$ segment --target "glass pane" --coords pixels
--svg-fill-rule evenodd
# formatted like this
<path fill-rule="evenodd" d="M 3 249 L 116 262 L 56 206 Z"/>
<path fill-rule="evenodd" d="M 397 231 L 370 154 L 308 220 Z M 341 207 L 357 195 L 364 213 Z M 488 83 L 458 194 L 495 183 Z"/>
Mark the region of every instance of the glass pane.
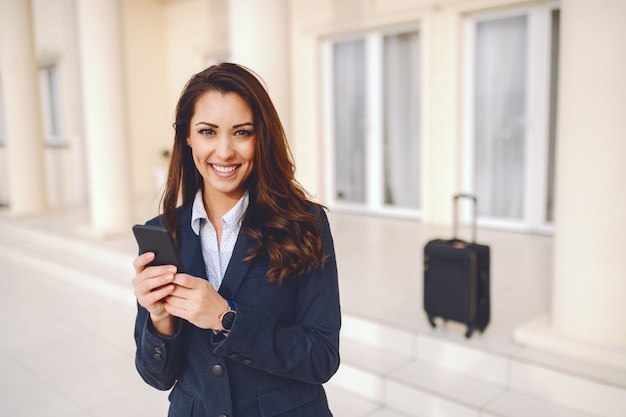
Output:
<path fill-rule="evenodd" d="M 419 209 L 420 157 L 419 153 L 420 133 L 419 37 L 417 32 L 386 36 L 384 40 L 384 135 L 383 139 L 384 159 L 384 204 Z"/>
<path fill-rule="evenodd" d="M 366 199 L 366 88 L 365 57 L 365 43 L 363 39 L 351 41 L 339 42 L 334 45 L 333 73 L 334 83 L 333 87 L 334 95 L 334 114 L 335 124 L 334 128 L 335 144 L 335 180 L 336 198 L 340 201 L 365 203 Z"/>
<path fill-rule="evenodd" d="M 475 181 L 479 215 L 486 217 L 512 219 L 523 219 L 525 161 L 524 154 L 526 133 L 525 129 L 527 41 L 527 16 L 515 17 L 477 23 L 476 54 L 475 139 Z"/>
<path fill-rule="evenodd" d="M 62 143 L 61 128 L 61 122 L 59 88 L 58 72 L 56 66 L 49 66 L 41 69 L 40 73 L 41 91 L 42 109 L 44 120 L 45 139 L 47 144 L 52 145 L 58 145 Z"/>

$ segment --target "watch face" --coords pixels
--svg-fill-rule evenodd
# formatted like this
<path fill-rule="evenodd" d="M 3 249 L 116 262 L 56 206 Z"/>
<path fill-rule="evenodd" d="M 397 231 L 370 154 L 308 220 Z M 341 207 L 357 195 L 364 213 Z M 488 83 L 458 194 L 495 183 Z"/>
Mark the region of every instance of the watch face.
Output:
<path fill-rule="evenodd" d="M 233 323 L 235 319 L 236 313 L 233 311 L 227 311 L 223 316 L 221 322 L 223 329 L 229 332 L 232 328 Z"/>

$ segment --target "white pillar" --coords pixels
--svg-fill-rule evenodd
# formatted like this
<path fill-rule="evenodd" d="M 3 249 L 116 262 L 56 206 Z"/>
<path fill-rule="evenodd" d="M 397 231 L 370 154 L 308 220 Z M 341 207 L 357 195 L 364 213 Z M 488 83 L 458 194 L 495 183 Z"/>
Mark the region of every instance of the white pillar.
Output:
<path fill-rule="evenodd" d="M 289 138 L 290 110 L 289 44 L 288 21 L 288 5 L 287 0 L 229 0 L 230 58 L 233 62 L 246 66 L 258 74 L 266 82 L 266 87 L 277 110 Z"/>
<path fill-rule="evenodd" d="M 561 49 L 559 79 L 556 196 L 552 303 L 550 313 L 521 326 L 514 333 L 514 339 L 524 345 L 626 370 L 626 252 L 626 113 L 626 26 L 622 23 L 626 12 L 626 2 L 619 0 L 561 0 Z"/>
<path fill-rule="evenodd" d="M 462 48 L 460 44 L 463 18 L 457 11 L 432 10 L 424 16 L 423 25 L 420 30 L 424 73 L 422 80 L 430 80 L 422 84 L 423 98 L 423 127 L 421 161 L 423 175 L 420 186 L 422 190 L 422 219 L 425 223 L 446 225 L 451 228 L 453 216 L 452 196 L 459 191 L 458 184 L 459 172 L 461 168 L 456 158 L 461 152 L 458 136 L 462 129 L 459 122 L 459 102 L 462 90 L 458 75 Z"/>
<path fill-rule="evenodd" d="M 557 331 L 582 341 L 606 345 L 626 345 L 626 205 L 626 24 L 626 3 L 622 0 L 563 0 L 561 17 L 562 39 L 560 82 L 556 200 L 556 217 L 552 319 Z"/>
<path fill-rule="evenodd" d="M 79 45 L 84 112 L 86 152 L 91 220 L 88 233 L 98 236 L 127 232 L 131 223 L 130 179 L 127 154 L 123 73 L 120 13 L 118 0 L 77 0 L 77 10 Z"/>
<path fill-rule="evenodd" d="M 7 166 L 10 210 L 13 215 L 19 216 L 35 214 L 43 211 L 47 208 L 45 186 L 43 149 L 44 143 L 37 64 L 35 56 L 30 1 L 20 0 L 1 0 L 0 5 L 0 74 L 4 95 L 3 99 L 6 123 Z"/>

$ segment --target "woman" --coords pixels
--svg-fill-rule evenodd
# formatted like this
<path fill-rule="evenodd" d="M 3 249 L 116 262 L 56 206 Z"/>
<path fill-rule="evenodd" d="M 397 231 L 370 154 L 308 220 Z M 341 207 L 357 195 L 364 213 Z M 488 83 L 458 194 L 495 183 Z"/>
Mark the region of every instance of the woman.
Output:
<path fill-rule="evenodd" d="M 236 64 L 224 63 L 209 68 L 193 76 L 184 89 L 177 106 L 173 152 L 163 203 L 163 214 L 147 223 L 167 227 L 177 243 L 186 273 L 177 273 L 175 266 L 146 266 L 155 255 L 147 252 L 135 259 L 133 286 L 139 304 L 135 328 L 136 368 L 147 383 L 161 390 L 172 389 L 169 416 L 285 416 L 331 416 L 322 384 L 330 379 L 339 367 L 340 311 L 336 264 L 332 238 L 325 212 L 322 207 L 310 201 L 295 179 L 285 134 L 276 111 L 265 89 L 251 72 Z M 180 197 L 183 205 L 176 207 Z"/>

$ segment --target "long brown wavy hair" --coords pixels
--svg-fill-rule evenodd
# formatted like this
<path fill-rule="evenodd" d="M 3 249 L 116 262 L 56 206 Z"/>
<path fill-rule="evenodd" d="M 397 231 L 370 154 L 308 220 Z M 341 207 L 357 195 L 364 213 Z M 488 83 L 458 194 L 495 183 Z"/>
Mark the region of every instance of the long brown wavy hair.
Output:
<path fill-rule="evenodd" d="M 243 220 L 242 231 L 254 239 L 255 245 L 248 253 L 244 261 L 266 256 L 271 264 L 267 274 L 268 282 L 281 283 L 287 278 L 300 276 L 322 266 L 328 256 L 323 249 L 317 215 L 313 210 L 315 206 L 323 207 L 311 202 L 304 190 L 294 177 L 295 168 L 281 121 L 269 96 L 257 77 L 248 68 L 232 63 L 223 63 L 210 67 L 193 76 L 184 87 L 176 108 L 175 137 L 165 191 L 162 200 L 163 216 L 167 227 L 178 243 L 177 205 L 180 197 L 184 206 L 192 205 L 196 192 L 203 187 L 203 180 L 196 168 L 186 140 L 190 132 L 190 124 L 198 97 L 209 91 L 239 94 L 252 109 L 256 136 L 253 169 L 246 183 L 249 194 L 249 205 Z"/>

